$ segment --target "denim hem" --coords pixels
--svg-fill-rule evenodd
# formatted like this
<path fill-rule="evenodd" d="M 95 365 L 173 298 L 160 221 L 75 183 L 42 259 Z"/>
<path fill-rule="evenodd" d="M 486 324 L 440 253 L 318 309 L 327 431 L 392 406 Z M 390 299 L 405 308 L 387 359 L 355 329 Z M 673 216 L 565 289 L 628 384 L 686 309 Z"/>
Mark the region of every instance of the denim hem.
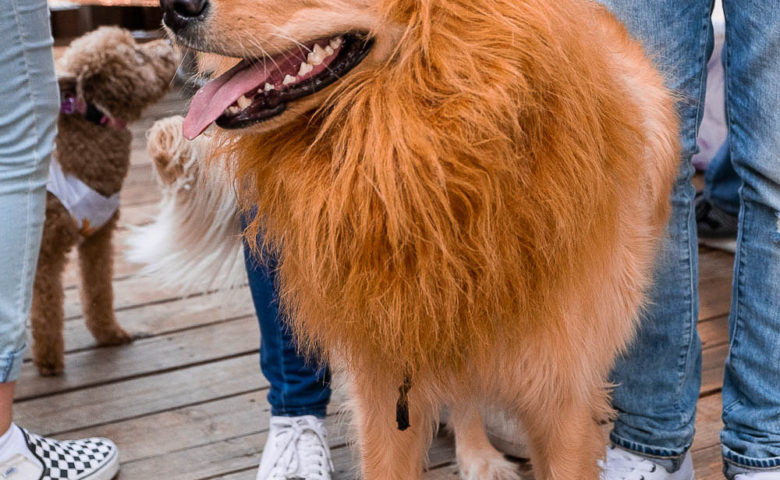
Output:
<path fill-rule="evenodd" d="M 669 449 L 646 445 L 622 438 L 611 432 L 610 435 L 610 441 L 617 446 L 643 457 L 671 461 L 673 466 L 673 471 L 676 471 L 682 463 L 683 459 L 689 448 L 681 449 Z"/>
<path fill-rule="evenodd" d="M 16 381 L 19 377 L 24 358 L 24 354 L 26 350 L 26 346 L 23 346 L 22 348 L 7 355 L 0 356 L 0 383 L 7 383 Z"/>
<path fill-rule="evenodd" d="M 271 416 L 293 417 L 311 415 L 321 419 L 324 419 L 327 415 L 327 406 L 305 406 L 307 407 L 287 408 L 271 408 Z"/>
<path fill-rule="evenodd" d="M 745 456 L 734 452 L 726 446 L 722 446 L 722 454 L 724 462 L 728 465 L 725 467 L 732 466 L 739 470 L 737 473 L 745 471 L 768 470 L 780 470 L 780 457 L 758 458 Z"/>

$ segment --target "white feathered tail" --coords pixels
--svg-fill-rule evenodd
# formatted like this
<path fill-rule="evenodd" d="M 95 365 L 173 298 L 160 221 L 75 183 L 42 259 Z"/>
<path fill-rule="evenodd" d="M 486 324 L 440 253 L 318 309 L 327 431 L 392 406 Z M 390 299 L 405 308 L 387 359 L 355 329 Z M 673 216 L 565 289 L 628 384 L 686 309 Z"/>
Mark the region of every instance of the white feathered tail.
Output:
<path fill-rule="evenodd" d="M 247 283 L 243 257 L 239 211 L 231 177 L 225 162 L 210 159 L 210 140 L 204 135 L 191 142 L 184 138 L 181 131 L 182 117 L 176 116 L 157 121 L 147 134 L 147 150 L 154 161 L 156 175 L 162 190 L 162 198 L 159 204 L 159 211 L 150 224 L 131 227 L 126 256 L 129 261 L 145 264 L 140 274 L 153 277 L 163 286 L 176 288 L 186 295 L 205 291 L 231 289 Z"/>

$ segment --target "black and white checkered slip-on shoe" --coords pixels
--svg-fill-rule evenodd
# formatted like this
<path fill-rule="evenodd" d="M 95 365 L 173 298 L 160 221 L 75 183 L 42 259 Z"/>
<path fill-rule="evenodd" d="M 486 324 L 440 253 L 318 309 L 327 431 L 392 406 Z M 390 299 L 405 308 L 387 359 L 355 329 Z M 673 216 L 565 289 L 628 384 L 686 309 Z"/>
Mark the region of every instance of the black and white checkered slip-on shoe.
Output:
<path fill-rule="evenodd" d="M 36 480 L 110 480 L 115 477 L 119 469 L 119 458 L 117 446 L 108 439 L 100 438 L 91 438 L 79 440 L 68 440 L 60 441 L 39 436 L 20 428 L 24 436 L 29 449 L 44 467 L 40 477 Z"/>

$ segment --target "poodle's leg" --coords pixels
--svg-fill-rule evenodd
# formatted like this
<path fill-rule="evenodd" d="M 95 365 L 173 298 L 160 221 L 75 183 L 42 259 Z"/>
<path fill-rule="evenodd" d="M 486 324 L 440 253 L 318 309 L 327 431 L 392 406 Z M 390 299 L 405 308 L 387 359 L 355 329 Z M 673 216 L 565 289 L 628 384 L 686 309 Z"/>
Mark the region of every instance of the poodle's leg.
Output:
<path fill-rule="evenodd" d="M 526 395 L 526 404 L 529 409 L 523 419 L 529 435 L 532 464 L 536 480 L 569 480 L 574 478 L 584 480 L 599 480 L 599 471 L 597 460 L 605 454 L 605 446 L 596 418 L 599 412 L 606 411 L 606 397 L 600 389 L 583 385 L 567 385 L 563 376 L 555 375 L 558 380 L 547 379 L 546 384 L 533 395 Z M 588 398 L 581 398 L 586 391 L 595 392 Z"/>
<path fill-rule="evenodd" d="M 364 480 L 420 480 L 434 427 L 433 407 L 423 401 L 418 393 L 420 385 L 413 385 L 408 397 L 410 427 L 403 431 L 399 430 L 396 421 L 396 408 L 401 380 L 395 382 L 389 381 L 382 375 L 372 375 L 370 369 L 361 368 L 354 379 L 353 390 L 355 421 L 357 425 L 361 460 L 361 468 Z"/>
<path fill-rule="evenodd" d="M 47 202 L 46 220 L 44 224 L 41 246 L 33 288 L 33 299 L 30 317 L 33 343 L 32 347 L 33 361 L 42 376 L 51 376 L 61 374 L 64 368 L 64 341 L 63 337 L 64 319 L 64 294 L 62 280 L 63 271 L 67 261 L 66 255 L 76 241 L 78 234 L 75 230 L 75 225 L 67 212 L 57 201 L 50 198 Z"/>
<path fill-rule="evenodd" d="M 116 321 L 113 309 L 113 293 L 112 280 L 113 264 L 112 235 L 116 222 L 116 216 L 105 225 L 92 235 L 85 238 L 79 246 L 79 260 L 82 279 L 81 286 L 82 305 L 87 327 L 100 345 L 114 345 L 130 342 L 133 338 L 123 330 Z"/>
<path fill-rule="evenodd" d="M 491 445 L 485 431 L 483 419 L 478 406 L 470 402 L 466 401 L 452 406 L 450 421 L 456 440 L 456 451 L 461 479 L 466 480 L 517 480 L 521 478 L 517 466 L 508 460 L 496 449 Z"/>

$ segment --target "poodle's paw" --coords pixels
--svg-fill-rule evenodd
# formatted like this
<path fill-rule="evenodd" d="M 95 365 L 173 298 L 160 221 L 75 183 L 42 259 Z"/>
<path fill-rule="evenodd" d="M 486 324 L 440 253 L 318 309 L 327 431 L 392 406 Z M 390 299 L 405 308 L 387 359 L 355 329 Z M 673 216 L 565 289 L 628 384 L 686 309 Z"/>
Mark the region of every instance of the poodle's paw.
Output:
<path fill-rule="evenodd" d="M 497 451 L 487 452 L 471 452 L 466 454 L 462 453 L 458 456 L 458 462 L 461 480 L 521 480 L 522 478 L 518 466 L 507 459 Z"/>
<path fill-rule="evenodd" d="M 173 184 L 185 171 L 185 167 L 189 162 L 191 154 L 191 147 L 189 142 L 184 138 L 181 127 L 183 119 L 179 115 L 158 120 L 147 133 L 147 150 L 155 165 L 158 176 L 165 184 Z"/>
<path fill-rule="evenodd" d="M 117 327 L 103 331 L 97 332 L 94 335 L 99 346 L 109 346 L 120 345 L 130 343 L 134 340 L 134 337 L 125 331 L 121 327 Z"/>
<path fill-rule="evenodd" d="M 64 363 L 60 361 L 45 361 L 35 360 L 34 363 L 36 366 L 40 376 L 45 377 L 50 377 L 59 376 L 63 374 L 64 370 Z"/>

